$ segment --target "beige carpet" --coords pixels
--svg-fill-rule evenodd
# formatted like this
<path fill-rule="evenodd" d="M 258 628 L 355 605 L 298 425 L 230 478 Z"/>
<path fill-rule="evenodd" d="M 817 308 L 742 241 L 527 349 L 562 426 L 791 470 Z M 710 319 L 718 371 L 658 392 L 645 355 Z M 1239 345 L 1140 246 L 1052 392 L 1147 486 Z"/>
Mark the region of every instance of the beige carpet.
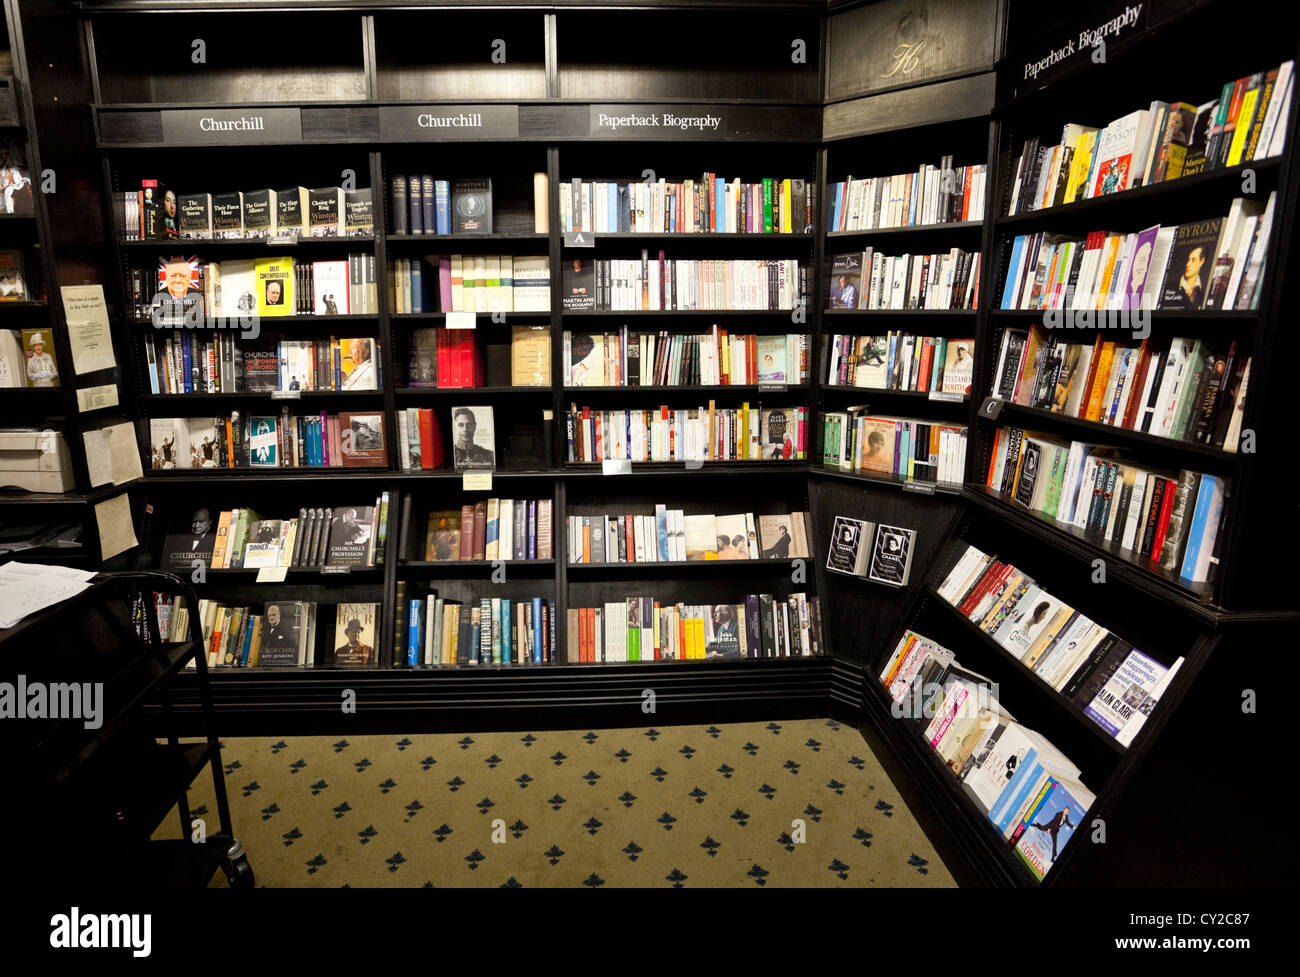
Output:
<path fill-rule="evenodd" d="M 707 726 L 400 736 L 233 738 L 222 745 L 235 834 L 246 848 L 258 885 L 277 887 L 473 886 L 632 887 L 943 887 L 955 884 L 858 732 L 831 719 Z M 189 794 L 195 813 L 216 831 L 211 779 L 205 772 Z M 180 828 L 174 814 L 159 831 L 159 837 L 175 837 Z"/>

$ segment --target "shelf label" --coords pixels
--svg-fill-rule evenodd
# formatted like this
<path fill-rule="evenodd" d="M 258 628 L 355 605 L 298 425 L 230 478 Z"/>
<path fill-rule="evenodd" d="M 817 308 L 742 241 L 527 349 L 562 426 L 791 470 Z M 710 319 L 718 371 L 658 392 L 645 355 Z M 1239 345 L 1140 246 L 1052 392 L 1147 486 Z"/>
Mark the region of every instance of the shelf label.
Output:
<path fill-rule="evenodd" d="M 946 402 L 961 402 L 965 400 L 965 394 L 954 392 L 931 391 L 928 398 L 933 401 Z"/>
<path fill-rule="evenodd" d="M 282 566 L 273 567 L 269 566 L 259 568 L 255 583 L 277 583 L 284 582 L 286 578 L 288 567 Z"/>
<path fill-rule="evenodd" d="M 476 329 L 476 312 L 446 312 L 445 328 L 450 329 Z"/>
<path fill-rule="evenodd" d="M 759 393 L 788 393 L 788 385 L 783 383 L 761 383 L 757 385 Z"/>
<path fill-rule="evenodd" d="M 267 241 L 268 245 L 275 246 L 289 245 L 290 246 L 298 244 L 300 240 L 298 234 L 278 234 L 269 237 Z"/>
<path fill-rule="evenodd" d="M 1031 51 L 1022 61 L 1022 76 L 1014 82 L 1016 94 L 1039 87 L 1063 75 L 1105 62 L 1107 50 L 1124 44 L 1148 29 L 1150 4 L 1116 0 L 1091 11 L 1084 18 L 1075 18 L 1061 33 L 1052 35 L 1043 46 Z"/>
<path fill-rule="evenodd" d="M 462 486 L 462 491 L 490 491 L 492 487 L 492 472 L 488 471 L 468 472 L 463 473 Z"/>
<path fill-rule="evenodd" d="M 665 105 L 596 104 L 590 107 L 589 135 L 596 137 L 641 137 L 685 139 L 712 139 L 731 133 L 726 110 L 715 105 L 701 106 L 671 104 Z"/>
<path fill-rule="evenodd" d="M 519 111 L 516 105 L 483 104 L 479 105 L 391 105 L 379 107 L 379 129 L 381 141 L 450 141 L 516 139 L 519 135 Z"/>
<path fill-rule="evenodd" d="M 903 492 L 910 492 L 918 494 L 931 495 L 935 495 L 935 484 L 926 482 L 905 482 L 902 486 Z"/>
<path fill-rule="evenodd" d="M 326 566 L 321 569 L 322 575 L 348 575 L 350 572 L 350 567 L 346 566 Z"/>
<path fill-rule="evenodd" d="M 981 405 L 979 413 L 982 418 L 996 421 L 1005 405 L 1005 400 L 992 396 L 986 397 Z"/>
<path fill-rule="evenodd" d="M 632 473 L 631 461 L 628 459 L 604 459 L 602 462 L 602 473 L 605 475 L 623 475 Z"/>
<path fill-rule="evenodd" d="M 591 248 L 595 246 L 595 234 L 591 232 L 575 231 L 577 232 L 564 232 L 563 237 L 563 243 L 565 247 L 574 248 Z"/>
<path fill-rule="evenodd" d="M 301 400 L 301 389 L 294 389 L 292 390 L 276 390 L 270 392 L 273 400 Z"/>
<path fill-rule="evenodd" d="M 216 108 L 193 110 L 164 110 L 160 111 L 164 142 L 179 145 L 237 145 L 302 142 L 300 108 L 281 108 L 232 109 Z"/>

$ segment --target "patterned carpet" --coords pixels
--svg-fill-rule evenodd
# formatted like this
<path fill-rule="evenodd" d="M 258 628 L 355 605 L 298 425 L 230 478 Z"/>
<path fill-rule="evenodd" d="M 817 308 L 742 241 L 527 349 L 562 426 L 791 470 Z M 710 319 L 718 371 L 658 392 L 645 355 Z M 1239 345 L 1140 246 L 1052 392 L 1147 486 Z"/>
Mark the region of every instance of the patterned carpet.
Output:
<path fill-rule="evenodd" d="M 943 887 L 955 884 L 858 732 L 830 719 L 785 722 L 586 731 L 353 737 L 233 738 L 222 744 L 235 833 L 245 845 L 258 885 L 276 887 L 476 886 L 623 887 Z M 210 775 L 204 774 L 190 792 L 194 813 L 217 830 Z M 175 837 L 178 823 L 174 813 L 157 836 Z"/>

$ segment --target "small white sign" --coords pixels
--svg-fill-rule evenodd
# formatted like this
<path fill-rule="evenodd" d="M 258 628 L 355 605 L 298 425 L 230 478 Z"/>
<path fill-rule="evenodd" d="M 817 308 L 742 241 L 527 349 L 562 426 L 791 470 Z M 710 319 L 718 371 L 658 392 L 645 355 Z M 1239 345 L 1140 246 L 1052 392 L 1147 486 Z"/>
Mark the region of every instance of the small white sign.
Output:
<path fill-rule="evenodd" d="M 283 582 L 286 578 L 288 567 L 281 566 L 273 567 L 268 566 L 259 568 L 256 580 L 257 583 L 276 583 Z"/>
<path fill-rule="evenodd" d="M 626 459 L 606 459 L 602 461 L 602 471 L 604 475 L 614 475 L 631 474 L 632 470 L 632 464 L 630 460 Z"/>
<path fill-rule="evenodd" d="M 446 312 L 446 329 L 476 329 L 476 312 Z"/>
<path fill-rule="evenodd" d="M 490 472 L 466 472 L 463 474 L 462 491 L 490 491 L 492 488 L 492 473 Z"/>

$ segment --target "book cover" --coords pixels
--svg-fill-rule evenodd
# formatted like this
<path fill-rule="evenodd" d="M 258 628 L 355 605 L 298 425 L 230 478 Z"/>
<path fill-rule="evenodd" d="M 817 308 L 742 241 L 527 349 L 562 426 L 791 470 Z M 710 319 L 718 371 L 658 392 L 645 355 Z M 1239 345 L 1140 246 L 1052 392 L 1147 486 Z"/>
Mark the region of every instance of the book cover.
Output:
<path fill-rule="evenodd" d="M 832 571 L 857 576 L 865 576 L 869 556 L 873 542 L 874 523 L 837 515 L 834 522 L 827 558 L 826 568 Z"/>
<path fill-rule="evenodd" d="M 684 519 L 686 554 L 686 560 L 691 561 L 717 560 L 718 556 L 716 548 L 718 540 L 715 517 L 704 513 L 703 515 L 686 515 Z"/>
<path fill-rule="evenodd" d="M 832 309 L 859 309 L 860 298 L 859 294 L 862 287 L 862 253 L 851 253 L 835 255 L 833 260 L 828 307 Z"/>
<path fill-rule="evenodd" d="M 457 180 L 452 183 L 452 234 L 487 234 L 492 232 L 492 187 L 490 178 Z"/>
<path fill-rule="evenodd" d="M 371 338 L 343 338 L 338 341 L 341 361 L 342 390 L 378 390 L 375 340 Z"/>
<path fill-rule="evenodd" d="M 0 142 L 0 212 L 9 215 L 34 215 L 34 199 L 30 175 L 23 145 L 15 139 L 6 139 Z"/>
<path fill-rule="evenodd" d="M 303 629 L 306 625 L 306 608 L 303 602 L 295 601 L 269 602 L 265 605 L 260 665 L 297 665 L 303 636 Z"/>
<path fill-rule="evenodd" d="M 1016 850 L 1037 879 L 1042 881 L 1076 830 L 1083 824 L 1087 806 L 1072 795 L 1067 787 L 1058 780 L 1052 778 L 1047 794 L 1026 822 L 1024 829 L 1016 843 Z"/>
<path fill-rule="evenodd" d="M 28 387 L 41 387 L 50 388 L 59 386 L 59 377 L 50 330 L 45 328 L 22 329 L 24 365 Z"/>
<path fill-rule="evenodd" d="M 969 396 L 970 392 L 973 372 L 973 359 L 974 339 L 956 339 L 948 341 L 943 367 L 942 392 Z"/>
<path fill-rule="evenodd" d="M 1176 230 L 1160 294 L 1159 309 L 1197 310 L 1203 307 L 1217 245 L 1224 218 L 1219 218 L 1180 225 Z"/>
<path fill-rule="evenodd" d="M 453 441 L 453 465 L 456 470 L 483 469 L 496 469 L 493 407 L 489 406 L 471 407 L 453 407 L 451 413 Z"/>
<path fill-rule="evenodd" d="M 461 517 L 461 510 L 441 510 L 430 513 L 426 535 L 425 560 L 432 562 L 456 561 L 460 559 Z"/>
<path fill-rule="evenodd" d="M 575 258 L 566 260 L 563 267 L 562 284 L 562 299 L 563 311 L 570 312 L 593 311 L 596 307 L 596 301 L 594 279 L 594 262 L 590 259 Z"/>
<path fill-rule="evenodd" d="M 193 194 L 181 194 L 177 200 L 179 237 L 183 239 L 211 239 L 213 235 L 213 199 L 210 193 L 195 193 Z"/>
<path fill-rule="evenodd" d="M 333 657 L 335 665 L 353 667 L 377 665 L 375 646 L 379 604 L 373 603 L 339 603 L 336 609 L 335 649 Z"/>
<path fill-rule="evenodd" d="M 217 519 L 213 518 L 214 510 L 210 506 L 200 505 L 190 512 L 188 519 L 170 528 L 165 535 L 160 565 L 163 569 L 189 569 L 196 560 L 206 566 L 211 566 L 217 535 Z"/>
<path fill-rule="evenodd" d="M 314 313 L 318 315 L 345 315 L 351 313 L 350 298 L 350 285 L 348 264 L 347 260 L 328 260 L 311 262 L 311 280 Z"/>
<path fill-rule="evenodd" d="M 368 566 L 374 515 L 374 506 L 335 506 L 329 528 L 325 563 L 329 566 Z"/>
<path fill-rule="evenodd" d="M 339 237 L 343 232 L 342 222 L 344 218 L 344 191 L 338 187 L 310 189 L 308 196 L 308 237 Z"/>
<path fill-rule="evenodd" d="M 212 195 L 212 213 L 213 237 L 217 239 L 241 239 L 243 235 L 243 193 L 236 191 Z"/>
<path fill-rule="evenodd" d="M 371 188 L 344 191 L 344 222 L 343 233 L 347 236 L 366 237 L 374 235 L 374 215 Z"/>
<path fill-rule="evenodd" d="M 275 191 L 267 189 L 247 192 L 243 194 L 243 237 L 248 238 L 268 238 L 276 232 L 276 219 L 278 212 Z"/>
<path fill-rule="evenodd" d="M 339 422 L 342 463 L 344 467 L 384 467 L 387 463 L 383 414 L 374 412 L 360 413 L 339 413 Z"/>
<path fill-rule="evenodd" d="M 512 326 L 511 343 L 511 382 L 513 386 L 535 386 L 550 387 L 551 381 L 550 328 L 545 325 Z"/>
<path fill-rule="evenodd" d="M 16 302 L 29 300 L 25 257 L 21 251 L 12 249 L 0 250 L 0 302 L 8 301 Z"/>
<path fill-rule="evenodd" d="M 786 352 L 786 335 L 767 336 L 761 335 L 757 337 L 757 378 L 759 383 L 785 383 L 790 381 Z"/>
<path fill-rule="evenodd" d="M 867 576 L 869 580 L 895 587 L 905 587 L 909 581 L 915 535 L 914 530 L 880 524 L 876 529 Z"/>
<path fill-rule="evenodd" d="M 289 257 L 258 258 L 254 262 L 254 267 L 257 290 L 257 315 L 265 317 L 293 315 L 295 310 L 294 293 L 293 259 Z"/>
<path fill-rule="evenodd" d="M 746 560 L 750 558 L 746 518 L 743 514 L 720 515 L 715 518 L 717 542 L 717 559 L 722 560 Z M 659 542 L 660 554 L 666 552 L 667 540 L 667 531 L 665 525 L 660 527 L 662 538 Z"/>
<path fill-rule="evenodd" d="M 741 657 L 740 651 L 737 608 L 732 604 L 704 605 L 704 644 L 705 658 L 714 659 L 737 659 Z"/>

